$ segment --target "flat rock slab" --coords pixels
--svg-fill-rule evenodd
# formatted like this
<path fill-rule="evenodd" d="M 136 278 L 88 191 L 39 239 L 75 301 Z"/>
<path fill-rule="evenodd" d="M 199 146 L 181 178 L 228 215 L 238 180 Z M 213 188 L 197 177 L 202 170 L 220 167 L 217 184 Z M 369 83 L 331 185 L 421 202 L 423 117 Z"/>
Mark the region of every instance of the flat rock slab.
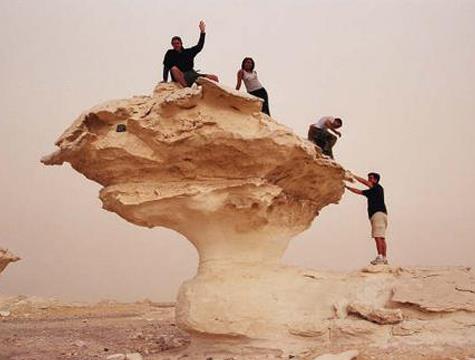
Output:
<path fill-rule="evenodd" d="M 400 278 L 394 287 L 393 292 L 392 301 L 397 303 L 413 305 L 423 311 L 435 313 L 447 313 L 461 311 L 475 312 L 475 277 L 472 271 L 468 268 L 443 269 L 414 269 L 403 271 Z"/>

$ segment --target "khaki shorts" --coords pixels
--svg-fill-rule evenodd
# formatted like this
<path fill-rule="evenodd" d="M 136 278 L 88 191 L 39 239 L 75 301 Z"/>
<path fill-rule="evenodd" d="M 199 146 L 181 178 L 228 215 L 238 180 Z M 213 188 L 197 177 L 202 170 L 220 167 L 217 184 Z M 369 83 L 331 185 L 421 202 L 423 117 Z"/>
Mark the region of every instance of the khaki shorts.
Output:
<path fill-rule="evenodd" d="M 370 217 L 371 227 L 371 234 L 373 238 L 379 237 L 380 238 L 385 238 L 386 229 L 388 225 L 387 216 L 384 212 L 377 212 Z"/>

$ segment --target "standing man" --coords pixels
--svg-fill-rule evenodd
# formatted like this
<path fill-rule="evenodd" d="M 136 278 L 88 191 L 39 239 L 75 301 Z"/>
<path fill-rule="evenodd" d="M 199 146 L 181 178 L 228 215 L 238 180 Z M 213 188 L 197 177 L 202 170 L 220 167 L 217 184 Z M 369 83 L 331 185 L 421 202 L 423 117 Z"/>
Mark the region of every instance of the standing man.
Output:
<path fill-rule="evenodd" d="M 169 71 L 171 74 L 172 80 L 179 83 L 184 87 L 191 86 L 199 76 L 206 77 L 218 82 L 218 78 L 216 75 L 208 74 L 200 74 L 194 70 L 194 58 L 203 48 L 205 40 L 205 30 L 206 26 L 204 22 L 200 21 L 199 25 L 200 33 L 198 44 L 190 48 L 184 48 L 180 36 L 174 36 L 171 41 L 172 49 L 170 49 L 166 52 L 163 63 L 164 66 L 163 71 L 163 82 L 167 82 Z"/>
<path fill-rule="evenodd" d="M 384 189 L 379 183 L 380 179 L 380 175 L 374 172 L 368 173 L 368 180 L 355 175 L 354 178 L 359 182 L 369 187 L 367 190 L 361 190 L 344 185 L 346 186 L 344 187 L 354 193 L 362 195 L 366 197 L 368 202 L 367 208 L 372 230 L 372 237 L 375 239 L 378 256 L 370 263 L 374 265 L 381 264 L 387 264 L 385 234 L 387 226 L 387 211 L 384 199 Z"/>
<path fill-rule="evenodd" d="M 315 123 L 311 124 L 308 131 L 308 139 L 321 148 L 323 154 L 328 156 L 333 159 L 333 153 L 332 149 L 335 144 L 337 140 L 336 135 L 341 138 L 341 133 L 337 129 L 341 128 L 342 124 L 341 118 L 336 118 L 332 116 L 325 116 Z"/>

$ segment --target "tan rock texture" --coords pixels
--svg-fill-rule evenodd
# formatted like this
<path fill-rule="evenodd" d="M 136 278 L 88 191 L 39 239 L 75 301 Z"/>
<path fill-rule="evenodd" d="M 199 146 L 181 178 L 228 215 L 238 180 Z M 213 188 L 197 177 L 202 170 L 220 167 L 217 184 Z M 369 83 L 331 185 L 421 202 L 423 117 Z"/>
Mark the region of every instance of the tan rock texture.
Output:
<path fill-rule="evenodd" d="M 399 323 L 403 321 L 403 317 L 402 313 L 400 309 L 375 309 L 369 306 L 361 304 L 356 303 L 348 305 L 347 309 L 348 313 L 352 314 L 356 314 L 361 317 L 370 321 L 380 324 L 395 324 Z"/>
<path fill-rule="evenodd" d="M 198 275 L 183 285 L 178 298 L 177 313 L 179 324 L 189 330 L 222 334 L 258 334 L 268 327 L 268 322 L 284 325 L 288 319 L 277 316 L 287 302 L 293 309 L 302 306 L 284 291 L 298 291 L 298 286 L 289 286 L 295 273 L 280 267 L 280 260 L 291 237 L 308 228 L 321 209 L 327 205 L 337 203 L 344 191 L 345 170 L 335 162 L 324 157 L 314 145 L 296 135 L 289 129 L 259 111 L 262 102 L 257 98 L 225 87 L 202 78 L 198 87 L 182 88 L 172 83 L 158 85 L 152 95 L 108 102 L 84 112 L 55 143 L 60 149 L 41 160 L 48 165 L 58 165 L 68 161 L 74 169 L 104 186 L 99 194 L 105 208 L 135 224 L 149 227 L 162 226 L 174 229 L 188 238 L 198 250 L 200 259 Z"/>
<path fill-rule="evenodd" d="M 414 355 L 431 346 L 460 350 L 465 354 L 475 348 L 474 273 L 468 268 L 406 268 L 374 265 L 351 273 L 310 270 L 282 265 L 280 261 L 291 237 L 308 228 L 324 206 L 338 202 L 344 191 L 343 180 L 350 175 L 337 163 L 322 156 L 317 148 L 268 116 L 259 112 L 260 100 L 202 78 L 198 86 L 183 88 L 171 83 L 158 85 L 152 95 L 108 102 L 84 112 L 57 141 L 58 150 L 41 160 L 48 165 L 59 165 L 68 162 L 78 171 L 103 186 L 100 195 L 104 208 L 137 225 L 150 227 L 163 226 L 173 229 L 187 237 L 200 253 L 197 276 L 181 285 L 175 309 L 177 326 L 193 335 L 187 354 L 191 358 L 206 348 L 208 352 L 225 353 L 233 345 L 240 357 L 252 359 L 258 348 L 279 358 L 313 359 L 317 356 L 356 349 L 362 359 L 373 358 L 373 348 L 380 359 L 397 358 L 399 349 L 402 358 L 420 359 Z"/>
<path fill-rule="evenodd" d="M 19 257 L 14 255 L 6 249 L 4 249 L 0 247 L 0 272 L 1 274 L 10 263 L 15 262 L 21 260 L 21 258 Z"/>
<path fill-rule="evenodd" d="M 353 360 L 357 359 L 359 352 L 355 350 L 351 350 L 342 353 L 334 354 L 324 354 L 313 359 L 315 360 Z"/>

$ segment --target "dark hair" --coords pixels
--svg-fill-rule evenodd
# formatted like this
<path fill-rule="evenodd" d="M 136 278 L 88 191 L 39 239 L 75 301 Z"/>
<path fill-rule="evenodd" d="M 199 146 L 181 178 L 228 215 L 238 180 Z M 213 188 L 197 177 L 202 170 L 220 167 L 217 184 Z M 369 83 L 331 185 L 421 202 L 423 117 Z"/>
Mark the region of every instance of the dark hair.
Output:
<path fill-rule="evenodd" d="M 370 172 L 369 174 L 368 172 L 368 177 L 371 176 L 373 176 L 376 180 L 377 183 L 379 183 L 381 177 L 380 174 L 374 172 Z"/>
<path fill-rule="evenodd" d="M 334 121 L 338 123 L 339 123 L 340 126 L 342 126 L 342 119 L 340 118 L 335 118 Z"/>
<path fill-rule="evenodd" d="M 173 36 L 171 40 L 172 43 L 174 40 L 179 40 L 182 44 L 182 40 L 181 37 L 177 36 Z"/>
<path fill-rule="evenodd" d="M 244 69 L 244 65 L 247 60 L 250 60 L 252 63 L 251 71 L 253 71 L 255 66 L 255 64 L 254 60 L 250 57 L 245 57 L 242 62 L 241 67 L 241 69 Z"/>

